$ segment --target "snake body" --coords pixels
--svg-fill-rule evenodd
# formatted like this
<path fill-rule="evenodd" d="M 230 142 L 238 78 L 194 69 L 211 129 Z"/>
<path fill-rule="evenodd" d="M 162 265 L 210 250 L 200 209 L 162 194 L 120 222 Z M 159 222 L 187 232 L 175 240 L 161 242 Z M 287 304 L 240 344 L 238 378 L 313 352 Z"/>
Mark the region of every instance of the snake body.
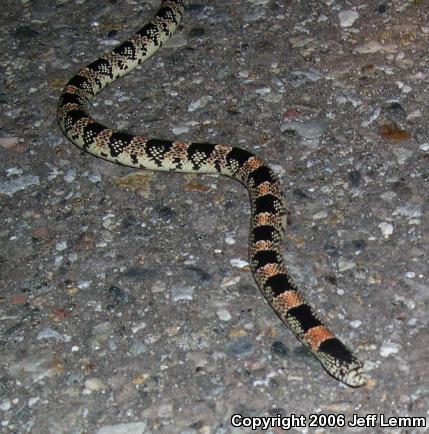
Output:
<path fill-rule="evenodd" d="M 59 125 L 68 139 L 80 148 L 95 156 L 123 165 L 144 169 L 192 173 L 215 173 L 227 176 L 239 181 L 247 188 L 251 202 L 251 215 L 249 256 L 252 273 L 263 294 L 275 312 L 289 327 L 306 348 L 318 359 L 329 374 L 353 388 L 365 384 L 362 364 L 330 330 L 320 321 L 293 282 L 285 265 L 282 253 L 286 214 L 284 198 L 278 181 L 272 170 L 257 156 L 246 150 L 222 144 L 195 143 L 154 139 L 113 130 L 94 120 L 84 109 L 88 102 L 107 85 L 130 71 L 157 51 L 179 26 L 185 8 L 182 0 L 164 0 L 154 17 L 135 34 L 117 47 L 81 69 L 68 81 L 60 97 L 57 114 Z"/>

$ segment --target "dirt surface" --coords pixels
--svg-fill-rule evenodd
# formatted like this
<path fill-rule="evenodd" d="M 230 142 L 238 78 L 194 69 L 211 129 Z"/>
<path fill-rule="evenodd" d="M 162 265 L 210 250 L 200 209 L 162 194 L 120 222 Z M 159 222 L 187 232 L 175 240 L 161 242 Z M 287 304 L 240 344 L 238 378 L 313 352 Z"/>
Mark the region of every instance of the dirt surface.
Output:
<path fill-rule="evenodd" d="M 405 433 L 424 432 L 414 426 L 428 417 L 429 179 L 428 81 L 429 1 L 311 1 L 247 0 L 188 2 L 184 23 L 168 45 L 133 74 L 118 81 L 96 98 L 90 111 L 107 125 L 159 137 L 237 144 L 263 156 L 279 175 L 288 201 L 289 221 L 285 255 L 292 274 L 323 318 L 364 361 L 370 379 L 365 387 L 352 389 L 338 383 L 301 346 L 266 304 L 247 267 L 249 202 L 243 186 L 223 177 L 141 172 L 110 164 L 85 154 L 65 140 L 56 123 L 55 110 L 61 88 L 76 70 L 129 36 L 157 9 L 158 1 L 80 1 L 3 0 L 1 16 L 0 159 L 0 429 L 1 433 L 70 434 L 168 433 L 203 434 L 249 433 L 251 428 L 231 425 L 232 414 L 254 417 L 283 415 L 283 426 L 262 431 L 276 434 L 286 431 L 288 421 L 297 425 L 288 432 L 344 432 Z M 348 423 L 371 414 L 360 428 Z M 388 422 L 412 426 L 379 426 Z M 235 425 L 249 421 L 236 416 Z"/>

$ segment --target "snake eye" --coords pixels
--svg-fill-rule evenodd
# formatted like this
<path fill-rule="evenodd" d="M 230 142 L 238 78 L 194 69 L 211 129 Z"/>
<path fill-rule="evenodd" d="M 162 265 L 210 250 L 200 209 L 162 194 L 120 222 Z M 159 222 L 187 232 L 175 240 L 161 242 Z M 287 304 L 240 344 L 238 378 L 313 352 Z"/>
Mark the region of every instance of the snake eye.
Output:
<path fill-rule="evenodd" d="M 338 369 L 338 373 L 340 378 L 344 378 L 346 376 L 347 370 L 343 367 L 341 367 Z"/>

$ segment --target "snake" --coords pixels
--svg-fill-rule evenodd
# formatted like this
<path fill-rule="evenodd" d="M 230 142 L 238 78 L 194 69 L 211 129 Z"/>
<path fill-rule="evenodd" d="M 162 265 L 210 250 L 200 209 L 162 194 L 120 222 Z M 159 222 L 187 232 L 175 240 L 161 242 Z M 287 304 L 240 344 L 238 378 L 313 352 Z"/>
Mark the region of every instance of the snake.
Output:
<path fill-rule="evenodd" d="M 279 318 L 289 327 L 296 337 L 322 365 L 331 376 L 350 387 L 358 387 L 367 383 L 362 362 L 324 325 L 290 276 L 282 252 L 286 226 L 286 213 L 285 198 L 275 172 L 259 157 L 247 150 L 224 144 L 188 142 L 153 138 L 116 130 L 103 125 L 90 116 L 86 108 L 88 102 L 109 84 L 128 73 L 155 53 L 173 34 L 180 25 L 185 9 L 184 0 L 163 0 L 156 13 L 141 29 L 115 48 L 79 70 L 66 84 L 60 96 L 57 111 L 57 120 L 62 131 L 72 143 L 92 155 L 118 164 L 140 169 L 189 173 L 218 174 L 233 178 L 245 186 L 249 194 L 251 209 L 249 243 L 249 263 L 252 274 L 263 295 Z"/>

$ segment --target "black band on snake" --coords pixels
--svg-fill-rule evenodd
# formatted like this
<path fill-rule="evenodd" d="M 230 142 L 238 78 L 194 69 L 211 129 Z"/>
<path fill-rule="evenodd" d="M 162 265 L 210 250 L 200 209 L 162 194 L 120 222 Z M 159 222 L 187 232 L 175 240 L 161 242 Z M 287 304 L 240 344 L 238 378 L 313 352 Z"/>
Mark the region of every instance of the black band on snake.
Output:
<path fill-rule="evenodd" d="M 318 359 L 329 374 L 348 385 L 354 387 L 364 385 L 365 379 L 361 363 L 327 327 L 322 324 L 293 282 L 284 263 L 282 248 L 285 226 L 285 206 L 282 191 L 274 173 L 260 158 L 245 150 L 221 144 L 192 143 L 154 139 L 113 130 L 95 121 L 85 110 L 88 101 L 110 83 L 129 72 L 157 51 L 179 26 L 184 12 L 183 0 L 165 0 L 152 20 L 121 45 L 80 70 L 67 83 L 60 98 L 57 115 L 59 124 L 67 138 L 80 148 L 95 156 L 120 164 L 142 169 L 195 173 L 216 173 L 236 179 L 246 186 L 251 200 L 250 244 L 249 251 L 251 269 L 254 277 L 263 294 L 276 313 L 289 327 L 306 348 Z"/>

